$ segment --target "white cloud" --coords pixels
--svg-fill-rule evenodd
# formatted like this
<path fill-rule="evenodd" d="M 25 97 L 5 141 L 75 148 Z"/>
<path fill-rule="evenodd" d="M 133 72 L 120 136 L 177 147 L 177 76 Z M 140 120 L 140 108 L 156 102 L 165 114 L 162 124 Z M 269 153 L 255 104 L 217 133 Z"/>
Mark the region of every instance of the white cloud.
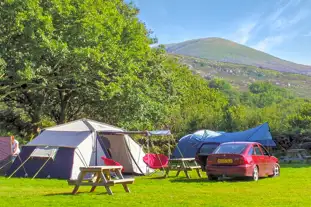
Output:
<path fill-rule="evenodd" d="M 298 23 L 308 17 L 310 13 L 310 10 L 300 10 L 290 21 L 289 19 L 289 24 L 290 26 Z"/>
<path fill-rule="evenodd" d="M 270 13 L 270 15 L 266 15 L 266 19 L 263 15 L 259 20 L 257 25 L 253 32 L 254 39 L 259 39 L 251 46 L 254 48 L 261 51 L 266 52 L 270 52 L 276 47 L 282 44 L 286 41 L 290 39 L 294 38 L 301 34 L 302 30 L 301 27 L 296 27 L 311 14 L 311 10 L 309 10 L 302 8 L 298 8 L 298 5 L 301 3 L 300 0 L 291 0 L 287 1 L 281 0 L 278 4 L 278 8 Z M 306 36 L 310 35 L 311 37 L 311 32 Z"/>
<path fill-rule="evenodd" d="M 297 24 L 308 17 L 310 15 L 310 11 L 308 10 L 299 10 L 299 12 L 293 16 L 281 17 L 277 19 L 273 22 L 271 23 L 270 28 L 273 30 L 284 30 L 289 28 Z"/>
<path fill-rule="evenodd" d="M 297 6 L 300 2 L 300 0 L 280 0 L 277 5 L 277 8 L 269 14 L 259 13 L 255 14 L 250 18 L 253 20 L 246 23 L 239 24 L 241 25 L 235 32 L 230 39 L 241 44 L 247 44 L 251 40 L 256 37 L 258 33 L 260 33 L 265 30 L 267 32 L 271 34 L 277 30 L 278 31 L 284 32 L 284 30 L 289 28 L 307 17 L 311 13 L 306 10 L 301 10 L 295 15 L 291 17 L 287 16 L 287 10 L 293 8 L 291 7 Z M 269 42 L 273 39 L 280 40 L 281 34 L 275 34 L 266 40 L 261 41 L 256 45 L 261 45 L 260 48 L 266 48 L 265 42 Z"/>
<path fill-rule="evenodd" d="M 251 23 L 244 24 L 237 30 L 233 36 L 234 41 L 235 41 L 241 44 L 246 44 L 251 37 L 251 34 L 254 28 L 256 27 L 257 23 L 255 22 L 249 22 Z"/>
<path fill-rule="evenodd" d="M 271 36 L 267 37 L 264 39 L 260 41 L 255 45 L 252 47 L 260 51 L 267 52 L 272 48 L 276 46 L 281 44 L 286 38 L 285 36 L 280 35 L 278 36 Z"/>
<path fill-rule="evenodd" d="M 276 21 L 281 17 L 284 12 L 285 11 L 292 6 L 297 6 L 300 2 L 300 0 L 288 0 L 290 1 L 284 0 L 280 0 L 278 4 L 278 9 L 274 12 L 269 15 L 267 19 L 270 23 L 272 23 Z M 282 5 L 285 1 L 285 3 L 282 7 Z"/>

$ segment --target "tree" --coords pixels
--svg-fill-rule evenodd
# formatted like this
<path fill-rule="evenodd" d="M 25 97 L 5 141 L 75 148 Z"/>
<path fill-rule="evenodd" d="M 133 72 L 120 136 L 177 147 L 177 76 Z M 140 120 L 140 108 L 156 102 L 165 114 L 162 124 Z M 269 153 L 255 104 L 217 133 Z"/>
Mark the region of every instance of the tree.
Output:
<path fill-rule="evenodd" d="M 231 83 L 229 83 L 224 80 L 215 78 L 216 79 L 211 79 L 213 80 L 209 81 L 209 87 L 212 88 L 218 89 L 223 91 L 226 90 L 230 90 L 232 88 L 230 84 Z"/>
<path fill-rule="evenodd" d="M 89 0 L 71 0 L 65 1 L 51 0 L 47 1 L 33 0 L 13 0 L 9 1 L 2 1 L 0 5 L 0 58 L 1 84 L 0 93 L 2 101 L 14 111 L 10 115 L 21 118 L 35 130 L 45 117 L 53 120 L 57 123 L 63 123 L 81 116 L 87 111 L 95 107 L 100 108 L 102 103 L 107 103 L 117 97 L 126 94 L 132 88 L 143 85 L 150 74 L 157 73 L 153 70 L 153 61 L 156 51 L 151 50 L 149 46 L 153 41 L 149 36 L 149 32 L 137 17 L 138 10 L 132 6 L 125 3 L 121 0 L 112 1 L 108 0 L 95 1 Z"/>

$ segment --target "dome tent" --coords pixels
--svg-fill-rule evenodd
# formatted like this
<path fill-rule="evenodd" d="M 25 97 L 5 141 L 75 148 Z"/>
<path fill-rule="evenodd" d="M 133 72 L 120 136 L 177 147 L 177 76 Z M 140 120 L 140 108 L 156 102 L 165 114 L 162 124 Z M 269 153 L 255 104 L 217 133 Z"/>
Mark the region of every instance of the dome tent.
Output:
<path fill-rule="evenodd" d="M 22 177 L 26 174 L 31 177 L 35 175 L 42 166 L 45 165 L 41 170 L 36 177 L 46 178 L 77 179 L 81 167 L 89 166 L 104 165 L 101 159 L 102 155 L 108 157 L 105 145 L 98 134 L 109 132 L 120 132 L 120 134 L 105 134 L 104 137 L 110 141 L 110 150 L 112 158 L 123 165 L 126 173 L 145 174 L 147 167 L 142 158 L 145 154 L 140 146 L 127 134 L 122 134 L 123 130 L 120 128 L 95 121 L 87 119 L 82 119 L 48 128 L 47 128 L 34 139 L 21 148 L 20 159 L 16 159 L 7 173 L 9 175 L 14 173 L 14 176 Z M 19 168 L 23 162 L 23 168 Z M 46 154 L 49 154 L 48 161 Z"/>
<path fill-rule="evenodd" d="M 197 151 L 203 143 L 220 143 L 236 141 L 243 141 L 258 142 L 265 146 L 272 147 L 276 146 L 275 142 L 272 139 L 272 137 L 268 123 L 265 123 L 253 128 L 244 131 L 236 132 L 216 132 L 208 130 L 201 130 L 193 134 L 187 135 L 180 139 L 175 149 L 172 154 L 172 158 L 194 158 Z"/>

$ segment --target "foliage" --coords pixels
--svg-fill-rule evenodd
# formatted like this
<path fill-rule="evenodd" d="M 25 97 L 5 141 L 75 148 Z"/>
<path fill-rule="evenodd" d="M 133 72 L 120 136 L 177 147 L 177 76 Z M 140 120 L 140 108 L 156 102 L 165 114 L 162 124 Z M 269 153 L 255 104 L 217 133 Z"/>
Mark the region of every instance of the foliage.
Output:
<path fill-rule="evenodd" d="M 286 118 L 288 119 L 290 124 L 299 128 L 304 129 L 310 129 L 311 127 L 311 104 L 310 102 L 300 103 L 298 110 L 298 113 L 292 114 Z"/>
<path fill-rule="evenodd" d="M 120 0 L 111 1 L 71 0 L 62 1 L 54 0 L 45 1 L 35 0 L 8 0 L 0 2 L 0 124 L 1 134 L 15 134 L 25 142 L 36 136 L 38 129 L 66 122 L 80 118 L 88 118 L 119 126 L 131 130 L 171 129 L 177 139 L 186 134 L 202 129 L 229 131 L 245 130 L 267 121 L 273 133 L 289 135 L 294 130 L 299 135 L 311 127 L 310 100 L 304 100 L 288 90 L 271 83 L 271 77 L 295 81 L 302 79 L 307 84 L 309 80 L 306 76 L 290 75 L 249 66 L 225 63 L 168 55 L 162 46 L 155 48 L 149 47 L 155 40 L 142 22 L 137 19 L 138 9 L 131 4 L 127 4 Z M 184 58 L 184 63 L 195 62 L 203 73 L 207 67 L 213 71 L 209 74 L 196 74 L 185 65 L 180 63 L 180 58 Z M 228 73 L 237 78 L 237 82 L 211 75 L 216 74 L 226 76 Z M 162 142 L 153 148 L 159 150 L 167 150 Z M 243 82 L 245 78 L 256 77 L 257 81 Z M 234 83 L 243 85 L 243 90 Z"/>
<path fill-rule="evenodd" d="M 214 79 L 209 82 L 209 87 L 211 88 L 215 88 L 221 90 L 229 90 L 231 89 L 231 85 L 227 82 L 226 81 L 221 79 L 216 78 Z"/>
<path fill-rule="evenodd" d="M 114 1 L 94 1 L 74 0 L 62 2 L 55 0 L 48 1 L 30 0 L 3 1 L 0 6 L 0 56 L 4 62 L 1 71 L 5 71 L 4 78 L 2 74 L 0 93 L 4 104 L 9 107 L 5 112 L 11 110 L 11 118 L 21 117 L 22 121 L 30 124 L 29 128 L 35 131 L 45 117 L 54 121 L 59 124 L 69 121 L 101 109 L 100 113 L 104 114 L 108 111 L 119 116 L 109 121 L 109 123 L 115 123 L 123 115 L 110 106 L 118 106 L 117 110 L 124 110 L 124 114 L 130 111 L 133 116 L 125 118 L 140 120 L 134 116 L 144 116 L 138 108 L 145 102 L 144 110 L 153 108 L 157 113 L 159 103 L 150 102 L 146 99 L 158 98 L 160 94 L 153 94 L 153 98 L 143 93 L 147 91 L 160 90 L 161 85 L 157 85 L 157 75 L 161 72 L 160 68 L 156 68 L 157 60 L 153 60 L 154 56 L 159 57 L 158 52 L 150 49 L 149 44 L 153 42 L 143 24 L 137 20 L 137 9 L 120 0 Z M 132 103 L 132 107 L 127 105 L 127 111 L 121 103 L 126 100 Z M 101 108 L 106 105 L 108 101 L 110 107 L 106 110 Z M 156 83 L 145 83 L 152 80 Z M 1 117 L 7 120 L 7 115 Z"/>

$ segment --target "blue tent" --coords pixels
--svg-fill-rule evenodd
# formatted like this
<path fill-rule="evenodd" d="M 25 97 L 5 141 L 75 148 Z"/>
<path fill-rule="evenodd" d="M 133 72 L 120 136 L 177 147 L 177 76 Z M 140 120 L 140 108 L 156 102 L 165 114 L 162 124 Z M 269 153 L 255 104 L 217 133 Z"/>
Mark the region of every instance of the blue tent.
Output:
<path fill-rule="evenodd" d="M 182 158 L 180 157 L 189 158 L 194 157 L 201 143 L 205 142 L 210 139 L 221 135 L 224 132 L 218 132 L 207 130 L 201 130 L 199 131 L 198 131 L 193 134 L 189 134 L 181 138 L 178 143 L 172 154 L 171 158 Z"/>
<path fill-rule="evenodd" d="M 195 133 L 187 135 L 180 139 L 175 149 L 172 154 L 172 158 L 182 158 L 180 157 L 189 158 L 194 157 L 198 149 L 202 143 L 212 142 L 217 143 L 221 143 L 235 141 L 243 141 L 258 142 L 265 146 L 272 147 L 276 146 L 275 142 L 272 139 L 272 137 L 268 123 L 263 124 L 258 126 L 254 128 L 249 129 L 245 131 L 237 132 L 228 132 L 230 133 L 222 132 L 215 132 L 207 130 L 203 130 Z"/>

